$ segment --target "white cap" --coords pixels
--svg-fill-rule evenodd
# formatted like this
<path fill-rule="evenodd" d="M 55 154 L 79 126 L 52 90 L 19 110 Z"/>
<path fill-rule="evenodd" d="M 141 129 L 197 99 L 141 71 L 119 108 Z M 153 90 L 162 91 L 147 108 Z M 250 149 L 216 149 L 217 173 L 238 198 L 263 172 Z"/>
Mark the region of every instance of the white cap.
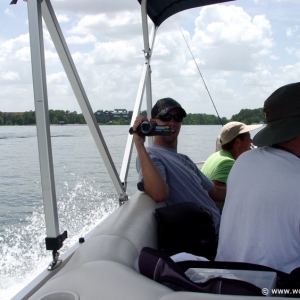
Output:
<path fill-rule="evenodd" d="M 245 133 L 259 128 L 263 125 L 262 124 L 254 125 L 247 125 L 243 123 L 239 122 L 229 122 L 223 126 L 220 135 L 220 140 L 222 145 L 224 145 L 230 142 L 240 134 Z"/>

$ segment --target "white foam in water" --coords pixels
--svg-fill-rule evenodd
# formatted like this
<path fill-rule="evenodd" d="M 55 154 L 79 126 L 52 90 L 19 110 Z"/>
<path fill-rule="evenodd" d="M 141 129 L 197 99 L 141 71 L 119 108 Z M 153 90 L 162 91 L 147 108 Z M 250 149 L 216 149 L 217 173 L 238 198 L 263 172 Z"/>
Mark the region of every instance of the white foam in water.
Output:
<path fill-rule="evenodd" d="M 45 223 L 42 207 L 35 207 L 31 216 L 26 218 L 26 225 L 18 228 L 14 226 L 8 226 L 5 230 L 4 237 L 0 241 L 0 275 L 1 279 L 0 286 L 0 299 L 5 300 L 10 299 L 46 268 L 52 259 L 52 252 L 46 250 L 44 240 L 46 236 Z M 78 241 L 79 237 L 86 235 L 90 230 L 98 224 L 103 217 L 111 213 L 118 205 L 114 192 L 110 195 L 103 193 L 86 180 L 79 179 L 72 189 L 66 181 L 64 187 L 58 196 L 58 208 L 60 220 L 60 228 L 61 234 L 64 230 L 68 230 L 68 237 L 59 253 L 63 253 Z"/>

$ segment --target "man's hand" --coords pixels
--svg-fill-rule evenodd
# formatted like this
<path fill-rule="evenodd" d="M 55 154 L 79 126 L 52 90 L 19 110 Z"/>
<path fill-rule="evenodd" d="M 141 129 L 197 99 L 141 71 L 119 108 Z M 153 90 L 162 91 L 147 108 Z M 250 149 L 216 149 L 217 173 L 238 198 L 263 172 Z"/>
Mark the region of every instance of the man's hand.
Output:
<path fill-rule="evenodd" d="M 226 187 L 222 187 L 217 185 L 214 185 L 214 186 L 208 193 L 210 197 L 211 197 L 213 201 L 218 202 L 225 202 L 226 192 Z"/>
<path fill-rule="evenodd" d="M 145 140 L 145 136 L 140 136 L 136 133 L 133 133 L 133 138 L 137 151 L 139 157 L 142 170 L 143 177 L 143 181 L 145 192 L 151 197 L 152 197 L 155 202 L 160 202 L 164 201 L 168 198 L 169 192 L 169 188 L 167 184 L 155 165 L 147 152 L 144 144 Z M 148 121 L 146 117 L 139 115 L 136 119 L 132 127 L 133 131 L 136 131 L 138 127 L 143 121 Z"/>
<path fill-rule="evenodd" d="M 148 121 L 148 120 L 145 116 L 141 115 L 138 115 L 132 127 L 133 131 L 136 132 L 138 127 L 139 126 L 140 126 L 142 122 Z M 140 136 L 136 133 L 133 133 L 133 139 L 135 144 L 137 148 L 145 143 L 145 138 L 144 136 Z"/>

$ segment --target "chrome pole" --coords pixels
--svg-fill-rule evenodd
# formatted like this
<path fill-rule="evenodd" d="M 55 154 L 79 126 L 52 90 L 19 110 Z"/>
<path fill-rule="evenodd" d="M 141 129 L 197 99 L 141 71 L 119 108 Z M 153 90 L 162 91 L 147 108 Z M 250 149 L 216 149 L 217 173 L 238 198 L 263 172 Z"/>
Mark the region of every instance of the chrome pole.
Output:
<path fill-rule="evenodd" d="M 44 207 L 46 223 L 46 231 L 48 237 L 57 237 L 59 234 L 59 230 L 56 195 L 52 153 L 50 129 L 49 122 L 48 103 L 44 53 L 43 30 L 42 22 L 41 5 L 40 1 L 34 0 L 28 0 L 28 15 L 30 42 L 33 83 L 35 110 L 38 146 L 42 187 Z"/>
<path fill-rule="evenodd" d="M 87 124 L 90 130 L 94 140 L 107 169 L 112 181 L 121 201 L 126 201 L 127 197 L 125 189 L 121 182 L 120 178 L 102 134 L 83 86 L 69 50 L 51 4 L 50 0 L 44 0 L 42 4 L 42 10 L 43 18 L 45 22 L 60 59 L 77 100 L 81 109 Z"/>
<path fill-rule="evenodd" d="M 151 31 L 150 37 L 151 45 L 151 49 L 149 46 L 148 26 L 147 17 L 146 4 L 146 0 L 142 0 L 141 10 L 142 18 L 143 31 L 144 47 L 145 61 L 140 81 L 136 98 L 130 126 L 132 126 L 138 114 L 140 113 L 141 105 L 143 98 L 145 86 L 147 90 L 147 115 L 149 119 L 152 116 L 150 116 L 152 105 L 152 100 L 151 77 L 151 69 L 150 65 L 156 34 L 158 27 L 154 25 Z M 128 134 L 122 165 L 120 173 L 120 178 L 126 188 L 127 185 L 127 180 L 132 153 L 133 147 L 133 139 L 132 135 Z M 153 139 L 148 139 L 148 144 L 152 145 L 151 140 Z"/>

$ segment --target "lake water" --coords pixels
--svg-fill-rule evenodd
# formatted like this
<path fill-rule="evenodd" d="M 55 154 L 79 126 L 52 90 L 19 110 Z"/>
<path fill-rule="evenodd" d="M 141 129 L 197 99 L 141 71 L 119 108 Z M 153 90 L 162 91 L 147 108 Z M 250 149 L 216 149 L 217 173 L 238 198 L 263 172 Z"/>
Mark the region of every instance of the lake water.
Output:
<path fill-rule="evenodd" d="M 36 126 L 0 126 L 0 256 L 0 299 L 9 299 L 49 265 L 52 259 L 51 251 L 46 251 L 44 240 L 46 236 L 43 208 L 37 145 Z M 64 252 L 82 236 L 83 236 L 105 216 L 118 207 L 117 194 L 98 151 L 86 125 L 76 125 L 72 126 L 51 126 L 53 157 L 60 230 L 60 234 L 66 229 L 69 236 L 60 252 Z M 215 151 L 215 140 L 222 126 L 208 126 L 194 125 L 192 126 L 182 126 L 179 141 L 178 152 L 186 154 L 194 161 L 202 161 Z M 120 172 L 129 126 L 99 126 L 106 141 L 117 170 Z M 133 154 L 129 174 L 127 192 L 130 197 L 136 190 L 137 174 L 135 168 L 136 151 Z"/>

